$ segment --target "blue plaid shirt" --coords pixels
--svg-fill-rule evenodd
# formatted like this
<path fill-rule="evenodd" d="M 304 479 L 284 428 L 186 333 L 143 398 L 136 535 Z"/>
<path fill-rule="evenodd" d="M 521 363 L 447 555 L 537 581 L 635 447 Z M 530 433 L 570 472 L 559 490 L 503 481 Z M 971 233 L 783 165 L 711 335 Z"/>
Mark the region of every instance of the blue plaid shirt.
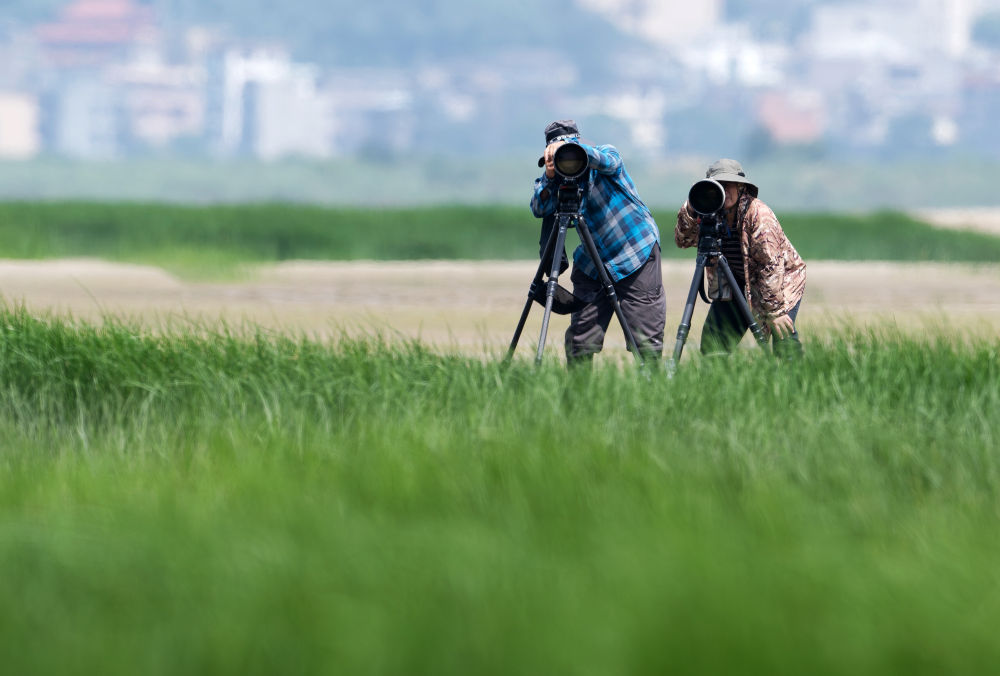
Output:
<path fill-rule="evenodd" d="M 609 144 L 593 147 L 580 143 L 589 156 L 591 188 L 585 194 L 582 211 L 612 281 L 618 281 L 638 270 L 647 259 L 660 239 L 659 231 L 649 209 L 639 197 L 634 182 L 626 170 L 618 150 Z M 553 214 L 557 207 L 558 177 L 550 179 L 543 174 L 535 183 L 534 194 L 530 204 L 533 215 L 540 218 Z M 574 265 L 594 280 L 599 278 L 595 265 L 582 244 L 574 252 Z"/>

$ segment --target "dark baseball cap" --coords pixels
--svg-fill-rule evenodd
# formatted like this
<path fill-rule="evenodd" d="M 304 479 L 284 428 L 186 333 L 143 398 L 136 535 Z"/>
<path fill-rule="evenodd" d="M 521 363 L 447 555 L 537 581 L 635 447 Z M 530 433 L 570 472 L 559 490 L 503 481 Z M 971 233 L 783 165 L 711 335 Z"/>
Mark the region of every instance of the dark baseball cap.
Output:
<path fill-rule="evenodd" d="M 545 137 L 546 145 L 548 145 L 558 138 L 565 136 L 579 136 L 580 133 L 576 122 L 571 119 L 565 119 L 552 122 L 545 127 Z M 544 156 L 539 158 L 538 163 L 538 167 L 544 167 Z"/>
<path fill-rule="evenodd" d="M 547 145 L 560 136 L 574 135 L 578 136 L 580 132 L 577 123 L 571 119 L 552 121 L 545 129 L 545 140 Z"/>

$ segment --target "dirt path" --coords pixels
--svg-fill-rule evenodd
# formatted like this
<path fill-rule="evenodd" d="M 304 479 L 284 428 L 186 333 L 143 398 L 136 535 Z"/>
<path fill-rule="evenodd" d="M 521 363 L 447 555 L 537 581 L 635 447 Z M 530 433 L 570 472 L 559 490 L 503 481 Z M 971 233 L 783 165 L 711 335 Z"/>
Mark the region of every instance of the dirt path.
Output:
<path fill-rule="evenodd" d="M 417 338 L 443 348 L 495 352 L 508 344 L 537 264 L 530 262 L 313 263 L 292 262 L 256 269 L 247 281 L 228 283 L 196 283 L 179 280 L 157 268 L 86 260 L 65 260 L 44 262 L 0 261 L 0 290 L 8 303 L 22 302 L 34 313 L 60 313 L 93 320 L 109 315 L 132 318 L 154 327 L 191 321 L 238 324 L 248 321 L 269 327 L 305 332 L 318 337 L 379 332 L 393 338 Z M 877 324 L 891 322 L 907 330 L 948 327 L 963 331 L 993 335 L 1000 333 L 1000 267 L 937 264 L 845 263 L 810 262 L 806 299 L 799 319 L 803 336 L 846 323 Z M 668 298 L 667 343 L 672 346 L 694 263 L 669 261 L 663 267 Z M 542 311 L 535 305 L 522 344 L 524 350 L 537 343 Z M 550 330 L 549 346 L 558 351 L 568 318 L 556 316 Z M 698 301 L 690 340 L 696 344 L 706 306 Z M 624 346 L 619 329 L 609 332 L 608 346 Z"/>
<path fill-rule="evenodd" d="M 979 208 L 929 209 L 914 211 L 914 217 L 936 226 L 945 228 L 971 230 L 1000 236 L 1000 208 L 990 207 Z"/>

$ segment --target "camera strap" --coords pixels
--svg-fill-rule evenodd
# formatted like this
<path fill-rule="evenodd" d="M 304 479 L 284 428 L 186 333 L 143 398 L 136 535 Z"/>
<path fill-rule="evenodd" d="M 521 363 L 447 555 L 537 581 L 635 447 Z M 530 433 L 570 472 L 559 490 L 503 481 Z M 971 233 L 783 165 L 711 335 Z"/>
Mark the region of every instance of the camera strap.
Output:
<path fill-rule="evenodd" d="M 572 314 L 581 310 L 589 303 L 586 300 L 575 295 L 572 292 L 560 285 L 557 284 L 551 312 L 562 315 Z M 542 282 L 537 285 L 533 283 L 529 290 L 530 298 L 544 307 L 546 303 L 547 283 Z"/>

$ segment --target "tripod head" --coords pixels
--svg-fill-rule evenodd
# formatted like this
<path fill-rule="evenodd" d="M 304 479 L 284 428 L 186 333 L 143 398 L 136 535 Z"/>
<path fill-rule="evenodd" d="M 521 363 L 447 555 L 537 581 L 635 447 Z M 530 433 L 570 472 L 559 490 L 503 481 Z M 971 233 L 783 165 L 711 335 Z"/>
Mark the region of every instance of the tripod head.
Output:
<path fill-rule="evenodd" d="M 559 186 L 557 192 L 557 214 L 579 214 L 582 208 L 582 202 L 584 194 L 584 187 L 574 181 L 563 181 Z"/>

